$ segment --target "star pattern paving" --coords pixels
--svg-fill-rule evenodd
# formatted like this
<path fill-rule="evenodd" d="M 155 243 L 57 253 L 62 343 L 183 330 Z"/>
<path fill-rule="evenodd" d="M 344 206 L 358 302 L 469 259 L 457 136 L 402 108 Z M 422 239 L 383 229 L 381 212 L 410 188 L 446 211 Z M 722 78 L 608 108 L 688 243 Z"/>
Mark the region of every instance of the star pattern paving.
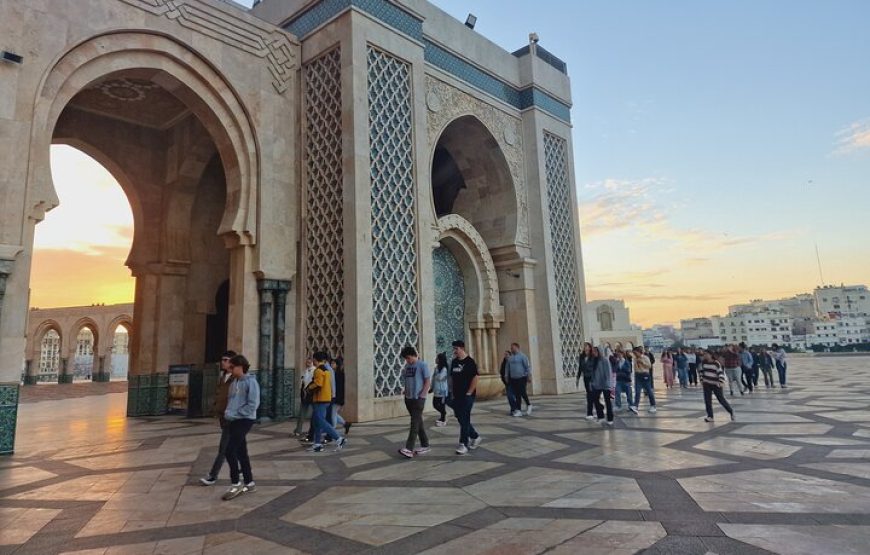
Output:
<path fill-rule="evenodd" d="M 177 417 L 124 418 L 126 396 L 116 384 L 74 384 L 67 399 L 56 393 L 66 386 L 46 385 L 24 388 L 15 456 L 0 458 L 0 554 L 233 553 L 285 553 L 604 554 L 756 554 L 865 553 L 870 540 L 870 357 L 792 358 L 789 386 L 730 399 L 738 413 L 735 423 L 717 406 L 715 423 L 705 423 L 700 389 L 668 390 L 657 383 L 658 413 L 619 414 L 612 429 L 586 421 L 583 395 L 538 396 L 532 416 L 509 417 L 504 399 L 479 403 L 474 409 L 474 423 L 484 439 L 480 447 L 464 457 L 453 453 L 459 431 L 454 420 L 441 429 L 427 416 L 432 452 L 408 461 L 396 452 L 405 439 L 407 418 L 355 425 L 342 452 L 309 453 L 288 436 L 293 423 L 266 423 L 254 427 L 248 441 L 258 490 L 227 502 L 219 499 L 228 482 L 226 465 L 216 487 L 198 485 L 215 453 L 219 432 L 214 420 Z"/>

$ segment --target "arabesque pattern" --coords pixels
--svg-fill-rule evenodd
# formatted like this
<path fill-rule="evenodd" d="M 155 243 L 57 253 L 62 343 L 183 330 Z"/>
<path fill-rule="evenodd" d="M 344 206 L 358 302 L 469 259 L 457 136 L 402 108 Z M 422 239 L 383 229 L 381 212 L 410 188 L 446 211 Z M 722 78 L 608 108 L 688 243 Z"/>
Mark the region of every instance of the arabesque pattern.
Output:
<path fill-rule="evenodd" d="M 336 48 L 307 64 L 304 69 L 305 135 L 305 163 L 306 207 L 305 235 L 306 257 L 306 354 L 325 348 L 332 356 L 344 356 L 344 275 L 342 139 L 341 116 L 342 111 L 341 86 L 340 49 Z"/>
<path fill-rule="evenodd" d="M 577 273 L 576 248 L 573 221 L 575 215 L 572 209 L 570 180 L 568 175 L 567 154 L 567 145 L 565 140 L 550 133 L 544 133 L 544 147 L 547 193 L 555 284 L 562 360 L 562 376 L 567 377 L 576 376 L 582 340 L 582 324 L 580 312 L 579 281 Z"/>
<path fill-rule="evenodd" d="M 372 47 L 368 47 L 367 59 L 371 178 L 373 315 L 374 355 L 374 396 L 381 397 L 400 395 L 402 391 L 400 350 L 407 345 L 418 346 L 418 307 L 415 199 L 413 152 L 411 78 L 409 64 Z"/>

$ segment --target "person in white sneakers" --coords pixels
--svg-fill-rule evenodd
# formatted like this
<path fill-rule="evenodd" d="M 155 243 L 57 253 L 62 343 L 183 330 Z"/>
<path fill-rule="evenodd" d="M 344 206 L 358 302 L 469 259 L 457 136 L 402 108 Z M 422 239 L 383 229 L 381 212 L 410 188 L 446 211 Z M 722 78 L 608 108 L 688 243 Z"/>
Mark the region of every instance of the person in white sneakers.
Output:
<path fill-rule="evenodd" d="M 649 413 L 656 413 L 656 402 L 653 387 L 651 372 L 652 364 L 648 356 L 644 353 L 642 348 L 637 347 L 632 351 L 635 383 L 635 389 L 634 406 L 629 405 L 629 410 L 638 415 L 638 408 L 642 392 L 646 393 L 650 406 Z"/>
<path fill-rule="evenodd" d="M 533 409 L 527 391 L 528 384 L 531 379 L 531 369 L 528 357 L 522 352 L 518 343 L 512 343 L 510 349 L 510 354 L 506 359 L 506 376 L 508 379 L 508 385 L 513 393 L 514 404 L 512 414 L 512 416 L 522 416 L 522 402 L 525 401 L 527 409 L 525 414 L 530 415 Z"/>
<path fill-rule="evenodd" d="M 405 405 L 410 415 L 410 425 L 408 437 L 404 448 L 399 449 L 399 453 L 408 458 L 430 452 L 429 442 L 423 419 L 423 413 L 432 377 L 431 372 L 426 362 L 420 359 L 415 348 L 407 345 L 401 350 L 401 355 L 406 364 L 403 370 L 403 374 Z M 416 441 L 419 435 L 420 447 L 415 449 Z"/>
<path fill-rule="evenodd" d="M 456 450 L 457 454 L 464 455 L 468 453 L 469 449 L 475 449 L 479 446 L 482 439 L 471 422 L 471 413 L 476 396 L 476 389 L 479 378 L 478 364 L 465 352 L 465 343 L 461 339 L 452 343 L 454 357 L 451 364 L 451 378 L 452 404 L 455 415 L 460 426 L 460 441 Z"/>
<path fill-rule="evenodd" d="M 594 362 L 594 368 L 592 378 L 590 383 L 593 391 L 593 401 L 597 416 L 597 421 L 602 421 L 605 417 L 604 407 L 602 407 L 601 398 L 603 395 L 606 408 L 606 425 L 612 426 L 614 417 L 610 394 L 611 365 L 607 357 L 601 355 L 599 347 L 593 347 L 592 351 L 592 355 Z"/>
<path fill-rule="evenodd" d="M 234 379 L 230 386 L 227 405 L 224 415 L 229 431 L 226 456 L 230 471 L 232 485 L 222 496 L 222 500 L 230 500 L 244 493 L 254 492 L 256 488 L 252 472 L 250 460 L 247 450 L 246 436 L 256 421 L 258 408 L 260 403 L 260 389 L 256 378 L 248 373 L 250 364 L 244 356 L 236 355 L 230 359 L 229 364 Z M 240 467 L 244 481 L 240 478 Z"/>
<path fill-rule="evenodd" d="M 443 427 L 447 425 L 447 418 L 446 403 L 449 396 L 449 373 L 447 357 L 445 353 L 439 353 L 436 357 L 436 368 L 433 374 L 432 380 L 433 406 L 439 413 L 439 417 L 434 424 L 439 427 Z"/>
<path fill-rule="evenodd" d="M 726 380 L 726 376 L 722 367 L 713 357 L 710 353 L 706 352 L 702 355 L 702 363 L 700 373 L 700 379 L 703 389 L 706 414 L 705 422 L 713 422 L 714 420 L 712 401 L 712 396 L 715 395 L 720 404 L 729 414 L 732 421 L 735 420 L 735 416 L 734 411 L 724 396 L 723 389 Z"/>

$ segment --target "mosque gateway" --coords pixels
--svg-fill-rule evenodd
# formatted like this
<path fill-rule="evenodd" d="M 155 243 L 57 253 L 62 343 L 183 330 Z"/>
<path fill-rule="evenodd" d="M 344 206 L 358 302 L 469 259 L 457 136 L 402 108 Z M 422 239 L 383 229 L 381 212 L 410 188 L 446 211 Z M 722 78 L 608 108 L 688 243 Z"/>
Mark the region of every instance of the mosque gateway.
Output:
<path fill-rule="evenodd" d="M 289 417 L 297 390 L 292 376 L 314 349 L 345 358 L 347 371 L 346 418 L 363 422 L 403 414 L 400 348 L 414 344 L 428 361 L 462 338 L 484 373 L 480 392 L 498 394 L 501 353 L 516 340 L 531 357 L 536 394 L 572 391 L 583 336 L 584 289 L 571 137 L 569 81 L 564 63 L 532 41 L 511 54 L 424 0 L 263 0 L 250 9 L 222 0 L 79 0 L 54 4 L 0 0 L 4 17 L 0 19 L 0 198 L 0 453 L 13 451 L 19 389 L 45 375 L 54 380 L 65 357 L 96 356 L 94 375 L 107 376 L 106 339 L 84 337 L 78 354 L 64 326 L 39 328 L 39 338 L 28 337 L 29 284 L 35 227 L 58 202 L 48 161 L 51 144 L 70 144 L 99 161 L 117 179 L 132 207 L 135 232 L 126 264 L 137 281 L 128 342 L 128 416 L 159 415 L 167 411 L 168 367 L 181 364 L 204 367 L 229 347 L 249 357 L 262 388 L 261 416 Z"/>

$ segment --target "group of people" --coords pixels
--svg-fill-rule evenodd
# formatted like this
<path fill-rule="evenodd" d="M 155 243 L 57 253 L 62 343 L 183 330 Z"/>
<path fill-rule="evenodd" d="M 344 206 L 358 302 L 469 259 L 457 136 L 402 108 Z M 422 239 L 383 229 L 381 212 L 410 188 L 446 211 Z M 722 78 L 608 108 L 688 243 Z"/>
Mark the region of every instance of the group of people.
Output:
<path fill-rule="evenodd" d="M 779 384 L 780 388 L 786 388 L 787 363 L 785 350 L 777 344 L 773 345 L 771 351 L 764 347 L 756 348 L 748 348 L 745 343 L 729 345 L 709 351 L 724 366 L 730 392 L 733 397 L 735 384 L 741 395 L 752 392 L 758 385 L 760 374 L 764 376 L 765 387 L 769 389 L 775 386 L 773 368 L 777 370 Z M 675 352 L 666 349 L 660 356 L 666 388 L 675 387 L 675 374 L 681 388 L 698 384 L 698 369 L 704 350 L 692 348 L 679 349 Z"/>
<path fill-rule="evenodd" d="M 612 350 L 605 346 L 600 348 L 585 342 L 580 357 L 576 383 L 578 388 L 582 379 L 586 393 L 586 419 L 600 421 L 609 426 L 613 426 L 614 412 L 612 399 L 615 403 L 617 412 L 622 410 L 622 396 L 625 395 L 628 410 L 638 415 L 642 395 L 646 395 L 649 405 L 649 412 L 653 413 L 657 411 L 653 383 L 653 365 L 655 361 L 654 355 L 642 347 L 626 350 L 619 348 Z"/>

